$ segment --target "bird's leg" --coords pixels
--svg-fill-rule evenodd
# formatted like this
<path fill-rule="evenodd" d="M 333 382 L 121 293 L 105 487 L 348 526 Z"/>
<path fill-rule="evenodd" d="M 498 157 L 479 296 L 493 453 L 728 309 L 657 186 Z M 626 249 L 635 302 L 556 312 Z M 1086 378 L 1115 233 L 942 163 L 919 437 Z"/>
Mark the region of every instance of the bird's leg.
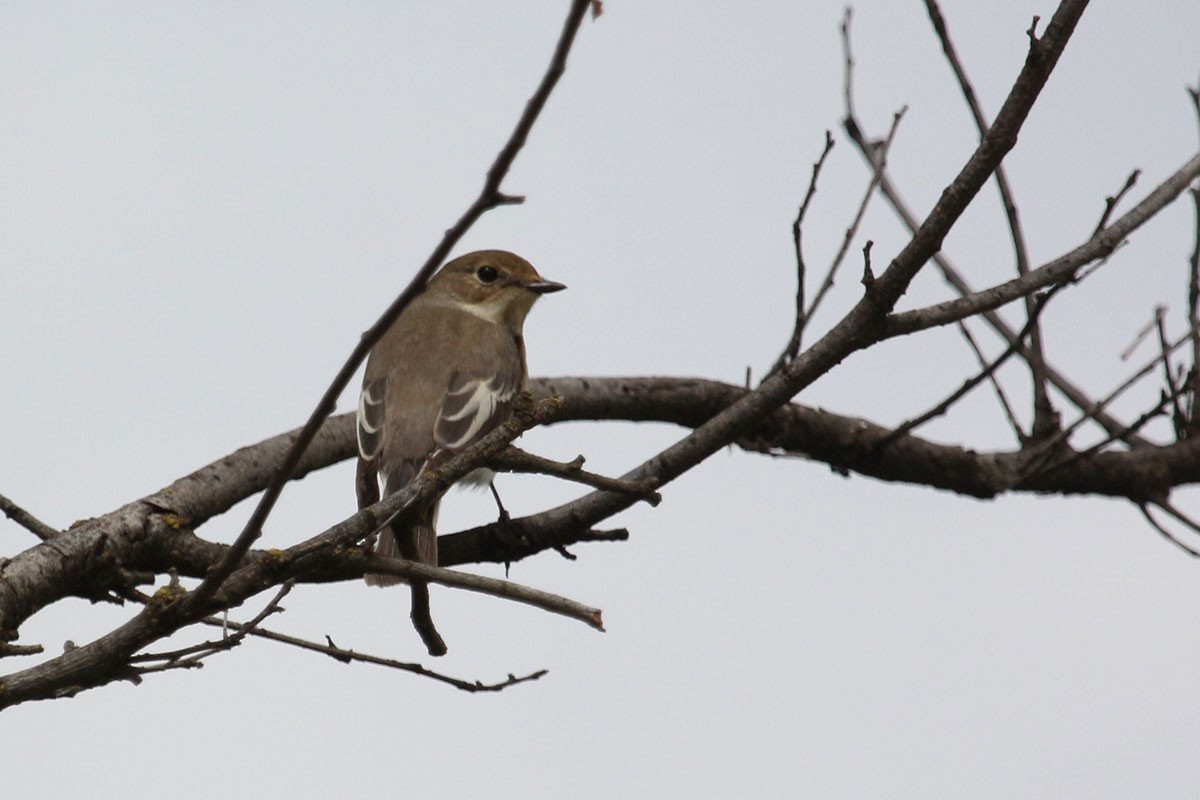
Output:
<path fill-rule="evenodd" d="M 504 523 L 508 523 L 512 519 L 504 506 L 496 488 L 493 480 L 488 483 L 489 488 L 498 508 L 499 516 L 499 522 Z"/>

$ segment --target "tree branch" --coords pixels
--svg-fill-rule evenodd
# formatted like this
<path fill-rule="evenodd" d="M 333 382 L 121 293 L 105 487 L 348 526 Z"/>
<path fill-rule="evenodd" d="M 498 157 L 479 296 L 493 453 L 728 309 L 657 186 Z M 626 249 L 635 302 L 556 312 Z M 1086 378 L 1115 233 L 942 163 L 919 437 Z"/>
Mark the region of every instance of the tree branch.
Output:
<path fill-rule="evenodd" d="M 961 298 L 910 311 L 890 315 L 884 326 L 883 339 L 947 324 L 994 309 L 1044 288 L 1071 280 L 1077 270 L 1089 263 L 1108 255 L 1128 236 L 1176 199 L 1200 173 L 1200 154 L 1196 154 L 1161 184 L 1132 210 L 1083 244 L 1066 254 L 1033 270 L 1026 275 Z"/>
<path fill-rule="evenodd" d="M 47 541 L 57 536 L 60 532 L 46 524 L 4 495 L 0 494 L 0 511 L 8 518 L 42 540 Z"/>

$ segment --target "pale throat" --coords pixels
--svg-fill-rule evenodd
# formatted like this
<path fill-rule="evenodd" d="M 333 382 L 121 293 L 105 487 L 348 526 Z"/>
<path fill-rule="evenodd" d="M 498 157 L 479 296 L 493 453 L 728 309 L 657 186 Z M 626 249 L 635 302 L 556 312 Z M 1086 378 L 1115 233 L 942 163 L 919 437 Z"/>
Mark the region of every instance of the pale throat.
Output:
<path fill-rule="evenodd" d="M 504 324 L 513 329 L 515 333 L 520 334 L 526 316 L 532 305 L 533 298 L 527 303 L 502 296 L 498 296 L 480 303 L 470 303 L 456 299 L 450 301 L 450 305 L 459 310 L 495 324 Z"/>

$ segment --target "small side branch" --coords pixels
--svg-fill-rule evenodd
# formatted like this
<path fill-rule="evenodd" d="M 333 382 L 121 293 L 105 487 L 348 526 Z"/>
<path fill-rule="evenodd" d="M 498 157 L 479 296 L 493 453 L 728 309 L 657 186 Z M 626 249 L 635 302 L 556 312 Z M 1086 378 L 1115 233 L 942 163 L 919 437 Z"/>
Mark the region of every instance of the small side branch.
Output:
<path fill-rule="evenodd" d="M 1188 319 L 1192 330 L 1191 343 L 1191 367 L 1185 382 L 1187 389 L 1187 412 L 1188 422 L 1187 431 L 1189 435 L 1195 434 L 1199 428 L 1195 406 L 1196 398 L 1200 391 L 1200 185 L 1195 185 L 1188 189 L 1193 202 L 1194 222 L 1194 243 L 1189 262 Z M 1200 124 L 1200 83 L 1194 88 L 1188 87 L 1188 93 Z"/>
<path fill-rule="evenodd" d="M 1003 387 L 993 372 L 988 377 L 988 381 L 992 386 L 997 399 L 1001 406 L 1018 443 L 1025 442 L 1026 436 Z M 957 325 L 960 332 L 975 356 L 981 368 L 985 369 L 989 363 L 977 341 L 965 321 L 960 321 Z"/>
<path fill-rule="evenodd" d="M 17 645 L 8 643 L 0 642 L 0 658 L 15 656 L 39 655 L 45 651 L 42 645 Z"/>
<path fill-rule="evenodd" d="M 58 535 L 59 531 L 41 521 L 29 512 L 4 495 L 0 494 L 0 510 L 7 517 L 43 541 L 47 541 Z"/>
<path fill-rule="evenodd" d="M 1152 515 L 1148 503 L 1138 503 L 1139 510 L 1150 525 L 1165 539 L 1188 555 L 1194 558 L 1200 558 L 1200 552 L 1186 544 L 1176 536 Z M 1164 510 L 1168 510 L 1167 506 L 1159 505 Z M 1174 517 L 1179 513 L 1175 512 Z"/>
<path fill-rule="evenodd" d="M 1134 188 L 1141 173 L 1140 169 L 1134 169 L 1130 174 L 1121 188 L 1116 194 L 1106 197 L 1105 202 L 1105 208 L 1092 234 L 1093 237 L 1102 232 L 1108 225 L 1116 208 L 1124 197 Z"/>
<path fill-rule="evenodd" d="M 652 481 L 630 481 L 601 475 L 581 469 L 586 460 L 582 454 L 569 462 L 559 462 L 535 455 L 511 445 L 488 462 L 495 470 L 504 472 L 548 475 L 595 488 L 638 496 L 652 506 L 657 506 L 662 500 Z"/>
<path fill-rule="evenodd" d="M 875 167 L 851 223 L 844 232 L 841 243 L 805 315 L 805 324 L 809 321 L 834 285 L 837 274 L 859 229 L 870 201 L 880 184 L 886 168 L 888 153 L 893 143 L 900 123 L 908 107 L 903 107 L 893 115 L 891 127 L 883 141 L 871 143 L 874 154 Z M 872 243 L 868 243 L 863 250 L 865 263 L 862 284 L 868 288 L 873 281 L 870 268 L 869 250 Z"/>
<path fill-rule="evenodd" d="M 1171 405 L 1171 416 L 1177 442 L 1186 437 L 1188 430 L 1188 418 L 1183 408 L 1181 397 L 1183 390 L 1183 381 L 1178 380 L 1175 374 L 1171 359 L 1171 349 L 1165 326 L 1166 306 L 1158 306 L 1155 310 L 1155 326 L 1157 331 L 1160 350 L 1160 355 L 1168 397 Z"/>
<path fill-rule="evenodd" d="M 417 579 L 514 601 L 580 621 L 601 632 L 605 631 L 602 619 L 602 611 L 562 596 L 525 586 L 516 583 L 428 565 L 401 559 L 384 558 L 372 555 L 363 561 L 364 572 L 393 575 L 409 579 Z"/>
<path fill-rule="evenodd" d="M 817 182 L 824 163 L 834 145 L 834 140 L 830 131 L 826 129 L 824 147 L 818 159 L 812 166 L 812 172 L 806 193 L 799 207 L 797 215 L 792 225 L 792 234 L 797 276 L 797 290 L 795 306 L 795 320 L 792 334 L 785 348 L 767 374 L 775 373 L 794 358 L 799 351 L 808 316 L 806 312 L 806 266 L 803 253 L 803 222 L 817 187 Z"/>

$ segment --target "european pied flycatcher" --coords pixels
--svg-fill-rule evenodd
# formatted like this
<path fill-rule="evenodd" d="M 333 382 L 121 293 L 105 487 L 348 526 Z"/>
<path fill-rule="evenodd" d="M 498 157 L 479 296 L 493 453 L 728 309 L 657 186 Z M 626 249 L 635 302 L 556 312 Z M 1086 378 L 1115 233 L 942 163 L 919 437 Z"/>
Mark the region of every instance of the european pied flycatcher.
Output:
<path fill-rule="evenodd" d="M 394 494 L 426 470 L 435 467 L 487 434 L 510 416 L 514 398 L 525 386 L 527 370 L 522 328 L 527 313 L 540 295 L 565 289 L 565 285 L 543 279 L 529 262 L 508 251 L 486 249 L 453 259 L 437 272 L 370 352 L 357 413 L 359 508 L 377 501 L 381 482 L 384 496 Z M 440 498 L 421 510 L 416 523 L 383 531 L 375 547 L 376 554 L 438 564 L 435 525 Z M 445 648 L 428 615 L 428 588 L 424 582 L 412 581 L 413 622 L 432 655 L 443 655 Z M 381 586 L 402 582 L 396 577 L 368 573 L 366 583 Z"/>

